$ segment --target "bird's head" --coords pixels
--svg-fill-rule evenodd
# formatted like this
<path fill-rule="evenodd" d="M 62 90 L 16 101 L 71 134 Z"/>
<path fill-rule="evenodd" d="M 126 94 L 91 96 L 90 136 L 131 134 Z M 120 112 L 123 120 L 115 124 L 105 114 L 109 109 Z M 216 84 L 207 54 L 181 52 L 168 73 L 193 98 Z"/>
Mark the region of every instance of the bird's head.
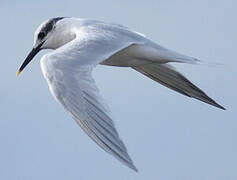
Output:
<path fill-rule="evenodd" d="M 33 48 L 26 58 L 25 60 L 19 69 L 17 73 L 17 77 L 27 65 L 41 49 L 56 49 L 60 47 L 75 38 L 75 34 L 69 30 L 71 29 L 67 27 L 69 22 L 65 20 L 68 18 L 62 17 L 56 17 L 58 18 L 53 18 L 46 21 L 41 24 L 37 29 L 34 36 L 34 41 Z"/>

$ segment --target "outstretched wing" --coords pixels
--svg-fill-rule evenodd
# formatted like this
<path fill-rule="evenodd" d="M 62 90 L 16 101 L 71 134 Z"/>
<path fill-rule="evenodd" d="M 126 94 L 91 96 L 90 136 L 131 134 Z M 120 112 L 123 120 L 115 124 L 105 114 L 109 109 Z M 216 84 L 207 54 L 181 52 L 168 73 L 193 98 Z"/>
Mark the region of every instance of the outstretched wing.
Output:
<path fill-rule="evenodd" d="M 62 104 L 65 109 L 70 112 L 76 121 L 89 137 L 93 139 L 99 146 L 129 167 L 136 171 L 137 170 L 128 154 L 127 150 L 118 133 L 110 116 L 102 98 L 99 93 L 99 91 L 92 77 L 92 70 L 96 65 L 122 49 L 128 46 L 135 42 L 127 40 L 118 40 L 119 37 L 114 36 L 109 38 L 98 32 L 93 30 L 80 31 L 80 36 L 67 44 L 44 56 L 41 61 L 41 67 L 44 75 L 48 83 L 51 92 L 58 102 Z"/>
<path fill-rule="evenodd" d="M 151 63 L 152 64 L 148 64 L 141 66 L 134 67 L 132 68 L 139 72 L 159 83 L 171 89 L 189 97 L 192 97 L 211 105 L 212 105 L 221 109 L 225 110 L 225 108 L 217 103 L 204 92 L 185 77 L 182 74 L 175 70 L 175 68 L 169 64 L 165 64 Z"/>

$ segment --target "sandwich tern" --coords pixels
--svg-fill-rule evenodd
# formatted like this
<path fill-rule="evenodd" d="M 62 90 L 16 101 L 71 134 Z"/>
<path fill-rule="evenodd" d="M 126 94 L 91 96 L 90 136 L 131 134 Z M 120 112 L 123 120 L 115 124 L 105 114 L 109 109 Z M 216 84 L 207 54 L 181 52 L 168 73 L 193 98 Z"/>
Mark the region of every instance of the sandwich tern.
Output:
<path fill-rule="evenodd" d="M 169 64 L 173 62 L 180 63 L 198 64 L 200 60 L 176 52 L 165 48 L 155 43 L 141 34 L 131 30 L 121 25 L 94 20 L 64 17 L 56 17 L 48 20 L 42 23 L 35 32 L 33 48 L 19 69 L 18 76 L 26 66 L 41 49 L 54 49 L 51 52 L 43 56 L 41 60 L 41 68 L 44 76 L 47 81 L 50 91 L 56 100 L 71 114 L 78 124 L 91 139 L 107 152 L 135 171 L 138 171 L 128 153 L 127 150 L 118 133 L 108 110 L 91 74 L 94 67 L 99 64 L 106 65 L 124 67 L 130 67 L 157 82 L 171 89 L 189 97 L 195 98 L 208 104 L 224 110 L 225 108 L 206 95 L 202 90 L 193 84 L 173 67 Z"/>

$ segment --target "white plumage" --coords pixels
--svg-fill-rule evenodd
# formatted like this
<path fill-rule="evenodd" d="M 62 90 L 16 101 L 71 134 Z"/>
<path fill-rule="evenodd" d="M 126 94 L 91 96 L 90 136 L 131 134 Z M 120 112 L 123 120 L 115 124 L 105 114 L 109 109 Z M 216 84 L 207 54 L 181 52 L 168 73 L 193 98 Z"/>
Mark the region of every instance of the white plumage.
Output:
<path fill-rule="evenodd" d="M 44 55 L 41 61 L 41 66 L 44 76 L 47 81 L 51 92 L 58 102 L 62 104 L 65 109 L 72 114 L 73 117 L 83 130 L 101 147 L 129 167 L 137 171 L 137 170 L 128 154 L 125 146 L 120 138 L 108 111 L 91 74 L 94 67 L 99 64 L 117 66 L 131 67 L 154 80 L 170 88 L 187 96 L 195 98 L 220 108 L 225 109 L 211 99 L 201 90 L 194 85 L 167 63 L 172 62 L 190 63 L 194 64 L 198 62 L 197 59 L 183 55 L 167 49 L 158 45 L 139 33 L 130 30 L 124 26 L 91 20 L 72 18 L 54 18 L 43 23 L 38 29 L 35 34 L 34 48 L 33 51 L 38 51 L 35 53 L 31 53 L 27 58 L 26 63 L 24 62 L 19 72 L 21 72 L 24 68 L 39 50 L 48 48 L 54 50 L 48 54 Z"/>

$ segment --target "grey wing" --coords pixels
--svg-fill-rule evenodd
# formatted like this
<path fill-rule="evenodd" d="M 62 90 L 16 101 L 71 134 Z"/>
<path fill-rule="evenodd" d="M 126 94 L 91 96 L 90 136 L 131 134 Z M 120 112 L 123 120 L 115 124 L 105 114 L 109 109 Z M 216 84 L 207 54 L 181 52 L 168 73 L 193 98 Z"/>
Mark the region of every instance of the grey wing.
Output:
<path fill-rule="evenodd" d="M 64 74 L 63 83 L 54 83 L 54 88 L 57 88 L 54 92 L 57 98 L 70 113 L 71 113 L 78 124 L 99 146 L 122 162 L 129 167 L 137 171 L 137 170 L 128 154 L 127 150 L 124 144 L 120 138 L 118 133 L 112 120 L 109 112 L 106 108 L 104 101 L 101 97 L 93 79 L 92 78 L 90 70 L 80 71 L 76 76 L 72 74 Z"/>
<path fill-rule="evenodd" d="M 159 83 L 171 89 L 189 97 L 192 97 L 211 105 L 212 105 L 221 109 L 225 110 L 225 108 L 217 103 L 204 92 L 181 74 L 177 71 L 176 71 L 174 67 L 168 64 L 164 64 L 153 63 L 145 65 L 134 67 L 132 68 L 139 72 Z"/>
<path fill-rule="evenodd" d="M 63 47 L 62 47 L 43 57 L 41 61 L 41 67 L 44 75 L 48 83 L 51 92 L 58 102 L 62 104 L 65 109 L 72 114 L 72 116 L 89 137 L 107 152 L 111 154 L 127 166 L 136 171 L 138 170 L 134 165 L 130 157 L 124 144 L 120 138 L 104 102 L 92 77 L 92 69 L 100 62 L 115 52 L 129 45 L 131 42 L 122 42 L 119 44 L 109 46 L 109 41 L 103 41 L 104 37 L 96 36 L 96 38 L 91 40 L 89 37 L 82 40 L 74 40 Z M 101 43 L 104 43 L 105 48 L 101 48 Z"/>
<path fill-rule="evenodd" d="M 185 55 L 179 53 L 161 46 L 154 42 L 149 39 L 142 34 L 131 30 L 125 27 L 120 25 L 102 22 L 98 21 L 94 21 L 90 22 L 86 21 L 90 26 L 95 28 L 100 32 L 104 33 L 105 39 L 114 42 L 109 45 L 117 45 L 121 43 L 121 42 L 128 41 L 132 43 L 128 46 L 125 46 L 124 48 L 117 52 L 113 54 L 108 58 L 99 63 L 106 65 L 119 66 L 135 66 L 143 64 L 152 63 L 150 62 L 161 63 L 174 62 L 185 63 L 196 64 L 201 61 L 195 58 Z M 100 46 L 100 48 L 102 47 L 104 46 Z"/>
<path fill-rule="evenodd" d="M 143 43 L 134 43 L 118 52 L 113 55 L 101 63 L 101 64 L 117 66 L 126 66 L 131 67 L 136 70 L 159 83 L 184 95 L 195 98 L 199 100 L 222 109 L 226 109 L 217 103 L 212 99 L 208 95 L 186 78 L 182 74 L 175 70 L 172 66 L 166 63 L 173 62 L 195 64 L 204 63 L 197 59 L 181 54 L 163 47 L 153 42 L 145 37 L 140 35 L 135 32 L 130 31 L 126 29 L 123 29 L 123 33 L 133 39 L 139 39 L 139 42 Z"/>

